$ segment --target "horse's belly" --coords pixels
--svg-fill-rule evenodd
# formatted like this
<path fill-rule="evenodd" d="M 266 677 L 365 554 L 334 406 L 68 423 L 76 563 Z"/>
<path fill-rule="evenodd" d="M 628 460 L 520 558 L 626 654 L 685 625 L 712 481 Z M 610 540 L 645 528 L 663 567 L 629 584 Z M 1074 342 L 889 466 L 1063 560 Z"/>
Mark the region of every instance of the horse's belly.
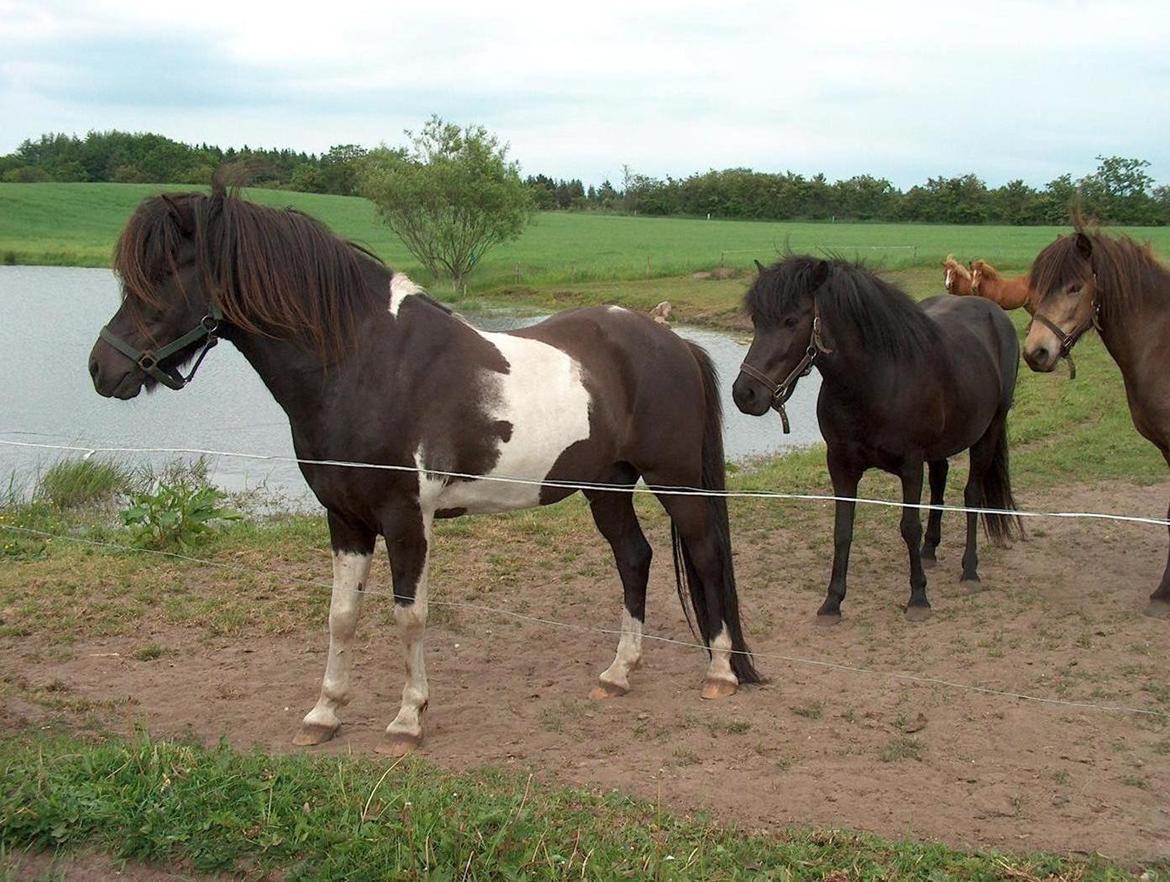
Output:
<path fill-rule="evenodd" d="M 479 479 L 466 480 L 425 473 L 436 464 L 427 460 L 425 441 L 415 457 L 420 469 L 420 503 L 431 510 L 449 514 L 501 512 L 541 505 L 541 484 L 567 449 L 590 439 L 590 395 L 583 382 L 581 366 L 562 351 L 540 341 L 503 334 L 484 334 L 501 352 L 510 364 L 508 374 L 491 373 L 487 379 L 490 393 L 484 399 L 492 420 L 510 423 L 511 430 L 506 439 L 496 439 L 498 456 L 494 466 Z M 592 475 L 573 475 L 568 479 L 578 481 L 592 479 Z"/>

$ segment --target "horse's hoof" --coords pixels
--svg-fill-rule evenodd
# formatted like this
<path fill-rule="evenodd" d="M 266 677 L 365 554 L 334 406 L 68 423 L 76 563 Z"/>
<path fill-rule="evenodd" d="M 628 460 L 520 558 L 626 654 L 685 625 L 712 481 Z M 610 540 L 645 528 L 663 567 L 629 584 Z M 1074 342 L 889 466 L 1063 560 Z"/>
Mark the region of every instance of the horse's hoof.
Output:
<path fill-rule="evenodd" d="M 928 606 L 919 606 L 915 605 L 906 607 L 904 614 L 906 620 L 912 622 L 922 622 L 928 620 L 932 615 L 932 609 Z"/>
<path fill-rule="evenodd" d="M 1170 618 L 1170 601 L 1158 599 L 1150 601 L 1143 611 L 1144 614 L 1150 617 L 1162 619 Z"/>
<path fill-rule="evenodd" d="M 977 576 L 973 578 L 961 578 L 960 583 L 960 590 L 967 595 L 972 595 L 980 593 L 985 590 L 980 579 Z"/>
<path fill-rule="evenodd" d="M 818 625 L 825 626 L 837 625 L 842 621 L 842 614 L 837 610 L 836 612 L 818 612 L 816 616 L 816 622 Z"/>
<path fill-rule="evenodd" d="M 612 698 L 624 696 L 629 692 L 629 687 L 625 687 L 615 684 L 599 680 L 599 684 L 590 692 L 590 699 L 595 700 L 604 700 Z"/>
<path fill-rule="evenodd" d="M 387 733 L 379 744 L 375 747 L 375 751 L 380 754 L 395 757 L 402 757 L 416 750 L 421 743 L 422 736 L 405 733 Z"/>
<path fill-rule="evenodd" d="M 728 697 L 735 694 L 738 689 L 738 684 L 727 680 L 708 678 L 704 683 L 701 694 L 702 699 L 707 700 L 714 700 Z"/>
<path fill-rule="evenodd" d="M 923 556 L 921 559 L 921 564 L 924 569 L 935 569 L 938 565 L 937 559 L 933 557 L 927 557 Z"/>
<path fill-rule="evenodd" d="M 293 745 L 298 746 L 315 746 L 326 742 L 332 739 L 338 730 L 340 726 L 328 726 L 323 724 L 309 723 L 303 723 L 299 732 L 293 737 Z"/>

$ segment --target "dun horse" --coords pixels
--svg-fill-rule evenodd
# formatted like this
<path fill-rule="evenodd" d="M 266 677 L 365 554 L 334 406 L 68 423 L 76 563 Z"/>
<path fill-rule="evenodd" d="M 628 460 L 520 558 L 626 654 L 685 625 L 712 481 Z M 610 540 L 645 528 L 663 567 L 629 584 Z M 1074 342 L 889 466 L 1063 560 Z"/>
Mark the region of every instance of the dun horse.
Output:
<path fill-rule="evenodd" d="M 957 260 L 951 255 L 947 255 L 943 262 L 944 272 L 944 287 L 947 293 L 960 296 L 972 294 L 972 275 L 968 267 Z"/>
<path fill-rule="evenodd" d="M 1011 322 L 1000 309 L 983 299 L 943 295 L 918 303 L 864 267 L 843 261 L 792 255 L 760 272 L 746 296 L 746 307 L 755 328 L 754 338 L 732 391 L 739 410 L 758 417 L 774 407 L 781 412 L 797 381 L 815 366 L 823 376 L 817 410 L 835 496 L 834 558 L 826 599 L 818 611 L 822 621 L 837 621 L 844 598 L 858 484 L 864 472 L 876 467 L 900 477 L 905 507 L 921 503 L 924 463 L 929 464 L 930 504 L 943 505 L 949 457 L 970 449 L 970 471 L 963 501 L 970 508 L 1015 509 L 1009 479 L 1006 417 L 1013 398 L 1020 348 Z M 915 508 L 903 507 L 901 530 L 909 555 L 911 592 L 905 615 L 912 621 L 929 617 L 924 566 L 933 565 L 941 538 L 941 510 L 931 510 L 923 544 L 920 515 Z M 978 583 L 975 514 L 968 514 L 961 580 Z M 1003 542 L 1020 529 L 1018 517 L 1004 513 L 984 513 L 984 526 L 993 540 Z"/>
<path fill-rule="evenodd" d="M 1098 232 L 1087 233 L 1080 229 L 1073 235 L 1058 238 L 1035 258 L 1030 275 L 1033 282 L 1035 313 L 1024 345 L 1024 357 L 1033 371 L 1050 372 L 1061 358 L 1067 357 L 1083 333 L 1094 327 L 1121 371 L 1133 422 L 1139 433 L 1156 445 L 1170 465 L 1170 315 L 1170 271 L 1156 259 L 1150 247 L 1124 237 L 1115 239 Z M 1159 585 L 1150 596 L 1148 614 L 1170 617 L 1170 558 Z"/>
<path fill-rule="evenodd" d="M 644 316 L 616 307 L 575 310 L 513 333 L 483 333 L 440 305 L 406 277 L 301 213 L 271 209 L 241 200 L 217 182 L 210 195 L 187 193 L 150 198 L 140 205 L 121 235 L 114 262 L 123 284 L 123 302 L 93 348 L 89 368 L 98 393 L 127 400 L 158 384 L 180 389 L 190 378 L 179 370 L 221 336 L 240 350 L 287 413 L 298 459 L 317 461 L 352 461 L 405 467 L 411 471 L 358 469 L 303 462 L 300 470 L 327 513 L 334 559 L 329 648 L 320 696 L 294 740 L 304 746 L 333 738 L 351 691 L 352 643 L 377 535 L 384 535 L 391 563 L 396 623 L 404 645 L 406 676 L 400 711 L 387 728 L 382 750 L 401 755 L 420 744 L 429 692 L 422 645 L 427 616 L 427 567 L 434 519 L 552 504 L 575 492 L 555 482 L 608 483 L 631 489 L 641 476 L 652 487 L 724 488 L 722 421 L 715 370 L 705 353 Z M 723 697 L 758 679 L 741 632 L 725 498 L 662 494 L 658 498 L 671 517 L 677 587 L 686 610 L 688 601 L 710 654 L 702 697 Z M 610 542 L 624 591 L 622 629 L 615 660 L 601 675 L 593 697 L 624 695 L 640 657 L 651 549 L 638 523 L 630 492 L 585 490 L 598 531 Z"/>
<path fill-rule="evenodd" d="M 1005 279 L 993 266 L 981 259 L 976 259 L 971 266 L 971 293 L 988 299 L 998 304 L 1003 310 L 1011 310 L 1024 307 L 1029 313 L 1033 312 L 1030 280 L 1028 275 Z"/>

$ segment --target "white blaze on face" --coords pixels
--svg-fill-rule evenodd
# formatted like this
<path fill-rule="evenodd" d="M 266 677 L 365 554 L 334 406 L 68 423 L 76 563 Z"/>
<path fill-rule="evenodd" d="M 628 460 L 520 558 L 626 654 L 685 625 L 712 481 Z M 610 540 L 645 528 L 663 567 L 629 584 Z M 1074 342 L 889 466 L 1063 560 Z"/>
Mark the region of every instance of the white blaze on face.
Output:
<path fill-rule="evenodd" d="M 397 272 L 392 275 L 390 285 L 390 293 L 389 312 L 396 317 L 403 302 L 407 297 L 425 293 L 424 289 L 417 285 L 405 274 Z"/>
<path fill-rule="evenodd" d="M 952 285 L 954 270 L 948 267 L 945 273 L 944 283 L 944 287 L 949 291 Z"/>
<path fill-rule="evenodd" d="M 486 476 L 521 478 L 536 482 L 545 479 L 561 454 L 572 444 L 589 438 L 590 396 L 582 380 L 581 366 L 567 354 L 546 343 L 524 337 L 476 331 L 502 354 L 510 367 L 507 375 L 484 369 L 476 379 L 485 385 L 482 401 L 487 404 L 489 419 L 511 424 L 509 440 L 498 439 L 499 459 Z M 451 481 L 439 475 L 420 474 L 420 501 L 425 511 L 459 507 L 470 513 L 497 512 L 539 505 L 540 488 L 538 483 L 525 484 L 500 481 Z M 420 469 L 441 468 L 428 460 L 426 439 L 414 456 Z"/>

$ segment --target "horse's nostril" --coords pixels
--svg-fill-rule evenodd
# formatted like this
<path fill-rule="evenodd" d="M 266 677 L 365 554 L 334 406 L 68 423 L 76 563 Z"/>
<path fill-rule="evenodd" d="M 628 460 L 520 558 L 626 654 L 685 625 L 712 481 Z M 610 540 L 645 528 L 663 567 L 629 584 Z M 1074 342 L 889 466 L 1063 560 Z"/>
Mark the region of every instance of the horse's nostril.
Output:
<path fill-rule="evenodd" d="M 1034 361 L 1041 363 L 1047 362 L 1049 357 L 1048 349 L 1042 347 L 1035 350 L 1033 357 Z"/>

